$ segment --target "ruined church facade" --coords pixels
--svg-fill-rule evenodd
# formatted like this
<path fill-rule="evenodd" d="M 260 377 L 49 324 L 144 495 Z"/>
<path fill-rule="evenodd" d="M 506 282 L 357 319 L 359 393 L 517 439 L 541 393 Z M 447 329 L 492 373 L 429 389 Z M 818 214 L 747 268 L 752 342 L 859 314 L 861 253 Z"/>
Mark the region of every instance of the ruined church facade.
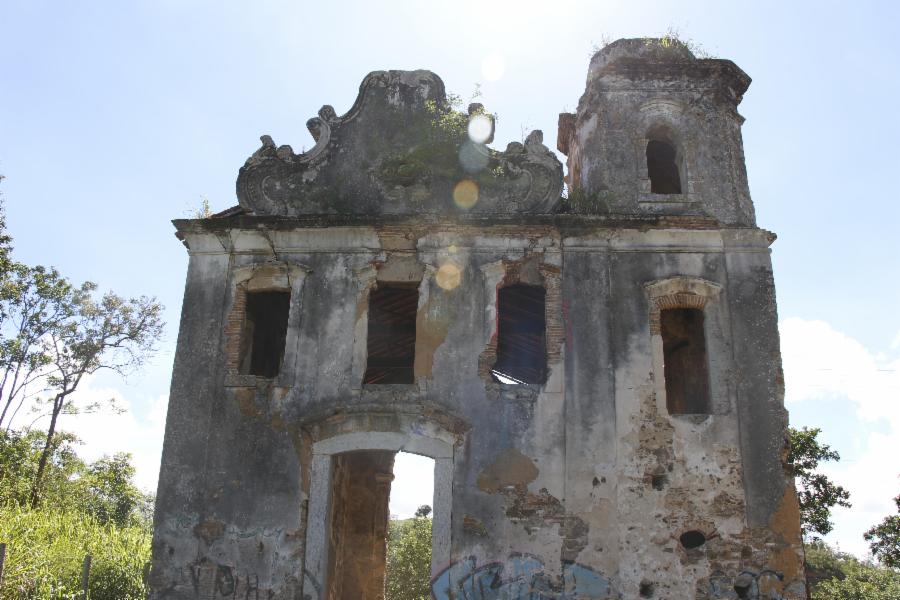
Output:
<path fill-rule="evenodd" d="M 502 151 L 492 149 L 492 117 L 478 104 L 463 112 L 449 106 L 442 81 L 429 71 L 380 71 L 365 77 L 355 104 L 341 117 L 327 105 L 307 124 L 316 146 L 299 154 L 263 135 L 262 145 L 238 172 L 238 206 L 208 218 L 174 221 L 190 257 L 155 509 L 151 599 L 375 600 L 383 597 L 387 508 L 395 452 L 403 450 L 435 459 L 431 595 L 437 599 L 805 599 L 797 497 L 785 462 L 787 429 L 770 250 L 775 235 L 757 226 L 746 177 L 738 105 L 751 79 L 729 60 L 696 58 L 680 44 L 644 39 L 615 41 L 594 55 L 578 110 L 560 115 L 557 147 L 567 158 L 566 170 L 536 131 Z"/>

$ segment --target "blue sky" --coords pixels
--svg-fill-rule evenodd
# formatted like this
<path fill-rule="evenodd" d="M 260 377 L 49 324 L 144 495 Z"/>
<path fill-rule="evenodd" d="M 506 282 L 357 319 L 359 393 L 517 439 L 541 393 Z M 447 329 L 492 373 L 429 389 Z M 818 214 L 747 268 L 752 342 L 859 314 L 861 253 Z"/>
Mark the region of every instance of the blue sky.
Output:
<path fill-rule="evenodd" d="M 891 511 L 891 497 L 900 492 L 900 334 L 897 224 L 900 122 L 891 112 L 900 88 L 900 51 L 895 39 L 900 5 L 889 2 L 688 2 L 503 0 L 472 2 L 210 2 L 185 0 L 82 2 L 0 0 L 0 172 L 7 177 L 1 187 L 19 260 L 54 265 L 74 280 L 91 279 L 124 295 L 153 294 L 164 302 L 169 325 L 162 349 L 150 367 L 125 381 L 103 377 L 91 381 L 84 396 L 117 397 L 132 408 L 128 415 L 94 417 L 77 426 L 90 455 L 125 447 L 134 451 L 143 485 L 154 486 L 187 257 L 168 220 L 191 213 L 206 196 L 215 210 L 233 206 L 236 172 L 266 133 L 298 150 L 313 143 L 303 124 L 325 103 L 341 114 L 351 106 L 363 76 L 371 70 L 428 68 L 442 76 L 448 88 L 467 99 L 481 82 L 481 103 L 501 116 L 494 146 L 500 148 L 532 129 L 543 129 L 545 144 L 555 149 L 557 113 L 577 106 L 593 47 L 617 38 L 659 35 L 673 27 L 714 55 L 733 60 L 755 79 L 741 106 L 748 169 L 759 225 L 780 234 L 773 250 L 787 383 L 787 402 L 793 424 L 823 427 L 823 438 L 844 456 L 829 472 L 853 492 L 854 509 L 835 512 L 837 527 L 829 541 L 863 554 L 862 531 Z M 486 79 L 485 61 L 501 67 Z"/>

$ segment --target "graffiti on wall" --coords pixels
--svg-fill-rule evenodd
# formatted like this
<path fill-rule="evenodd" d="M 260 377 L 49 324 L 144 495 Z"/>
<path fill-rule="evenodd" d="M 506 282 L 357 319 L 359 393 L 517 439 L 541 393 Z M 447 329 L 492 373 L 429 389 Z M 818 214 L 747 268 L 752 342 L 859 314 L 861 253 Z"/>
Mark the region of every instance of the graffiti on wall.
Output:
<path fill-rule="evenodd" d="M 260 588 L 258 575 L 249 573 L 242 575 L 238 574 L 231 566 L 209 562 L 204 560 L 190 568 L 191 581 L 194 587 L 195 597 L 199 600 L 218 600 L 222 599 L 235 600 L 268 600 L 274 597 L 274 591 Z"/>
<path fill-rule="evenodd" d="M 433 598 L 439 600 L 602 600 L 619 598 L 608 579 L 589 567 L 576 563 L 563 563 L 562 574 L 545 570 L 543 561 L 535 556 L 513 553 L 507 560 L 478 565 L 474 556 L 454 563 L 433 578 L 431 585 Z"/>

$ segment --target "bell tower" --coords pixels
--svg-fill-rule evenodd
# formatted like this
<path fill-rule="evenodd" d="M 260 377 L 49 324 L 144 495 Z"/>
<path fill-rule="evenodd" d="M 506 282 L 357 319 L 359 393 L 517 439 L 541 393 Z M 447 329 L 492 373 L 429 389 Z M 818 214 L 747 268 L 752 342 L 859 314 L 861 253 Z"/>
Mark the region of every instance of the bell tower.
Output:
<path fill-rule="evenodd" d="M 606 212 L 622 215 L 692 215 L 712 217 L 724 225 L 755 226 L 755 218 L 745 170 L 741 129 L 743 119 L 736 109 L 750 83 L 750 77 L 729 60 L 697 58 L 684 44 L 670 38 L 656 39 L 620 39 L 597 52 L 591 60 L 585 89 L 575 113 L 560 114 L 558 147 L 568 158 L 568 187 L 572 194 L 588 199 L 586 212 Z"/>

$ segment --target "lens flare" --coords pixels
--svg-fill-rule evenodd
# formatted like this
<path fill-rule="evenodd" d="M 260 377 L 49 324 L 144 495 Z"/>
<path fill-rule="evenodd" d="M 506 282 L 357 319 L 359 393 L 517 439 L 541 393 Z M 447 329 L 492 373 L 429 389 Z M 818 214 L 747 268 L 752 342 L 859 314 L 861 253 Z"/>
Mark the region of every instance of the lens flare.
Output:
<path fill-rule="evenodd" d="M 491 137 L 493 126 L 492 120 L 487 116 L 483 114 L 475 114 L 470 117 L 468 124 L 468 135 L 471 141 L 477 144 L 486 144 Z"/>
<path fill-rule="evenodd" d="M 497 81 L 502 78 L 505 72 L 506 64 L 505 58 L 501 54 L 495 53 L 485 57 L 482 62 L 482 74 L 485 80 L 492 82 Z"/>
<path fill-rule="evenodd" d="M 477 173 L 487 167 L 489 162 L 489 152 L 487 147 L 482 144 L 477 144 L 467 139 L 461 146 L 459 152 L 459 158 L 460 166 L 468 173 Z"/>
<path fill-rule="evenodd" d="M 453 192 L 453 199 L 456 205 L 463 209 L 469 209 L 477 203 L 479 192 L 478 184 L 470 179 L 465 179 L 458 182 L 455 186 Z"/>
<path fill-rule="evenodd" d="M 436 282 L 443 290 L 453 290 L 460 284 L 461 276 L 461 272 L 458 266 L 451 262 L 445 262 L 438 270 L 435 275 Z"/>

